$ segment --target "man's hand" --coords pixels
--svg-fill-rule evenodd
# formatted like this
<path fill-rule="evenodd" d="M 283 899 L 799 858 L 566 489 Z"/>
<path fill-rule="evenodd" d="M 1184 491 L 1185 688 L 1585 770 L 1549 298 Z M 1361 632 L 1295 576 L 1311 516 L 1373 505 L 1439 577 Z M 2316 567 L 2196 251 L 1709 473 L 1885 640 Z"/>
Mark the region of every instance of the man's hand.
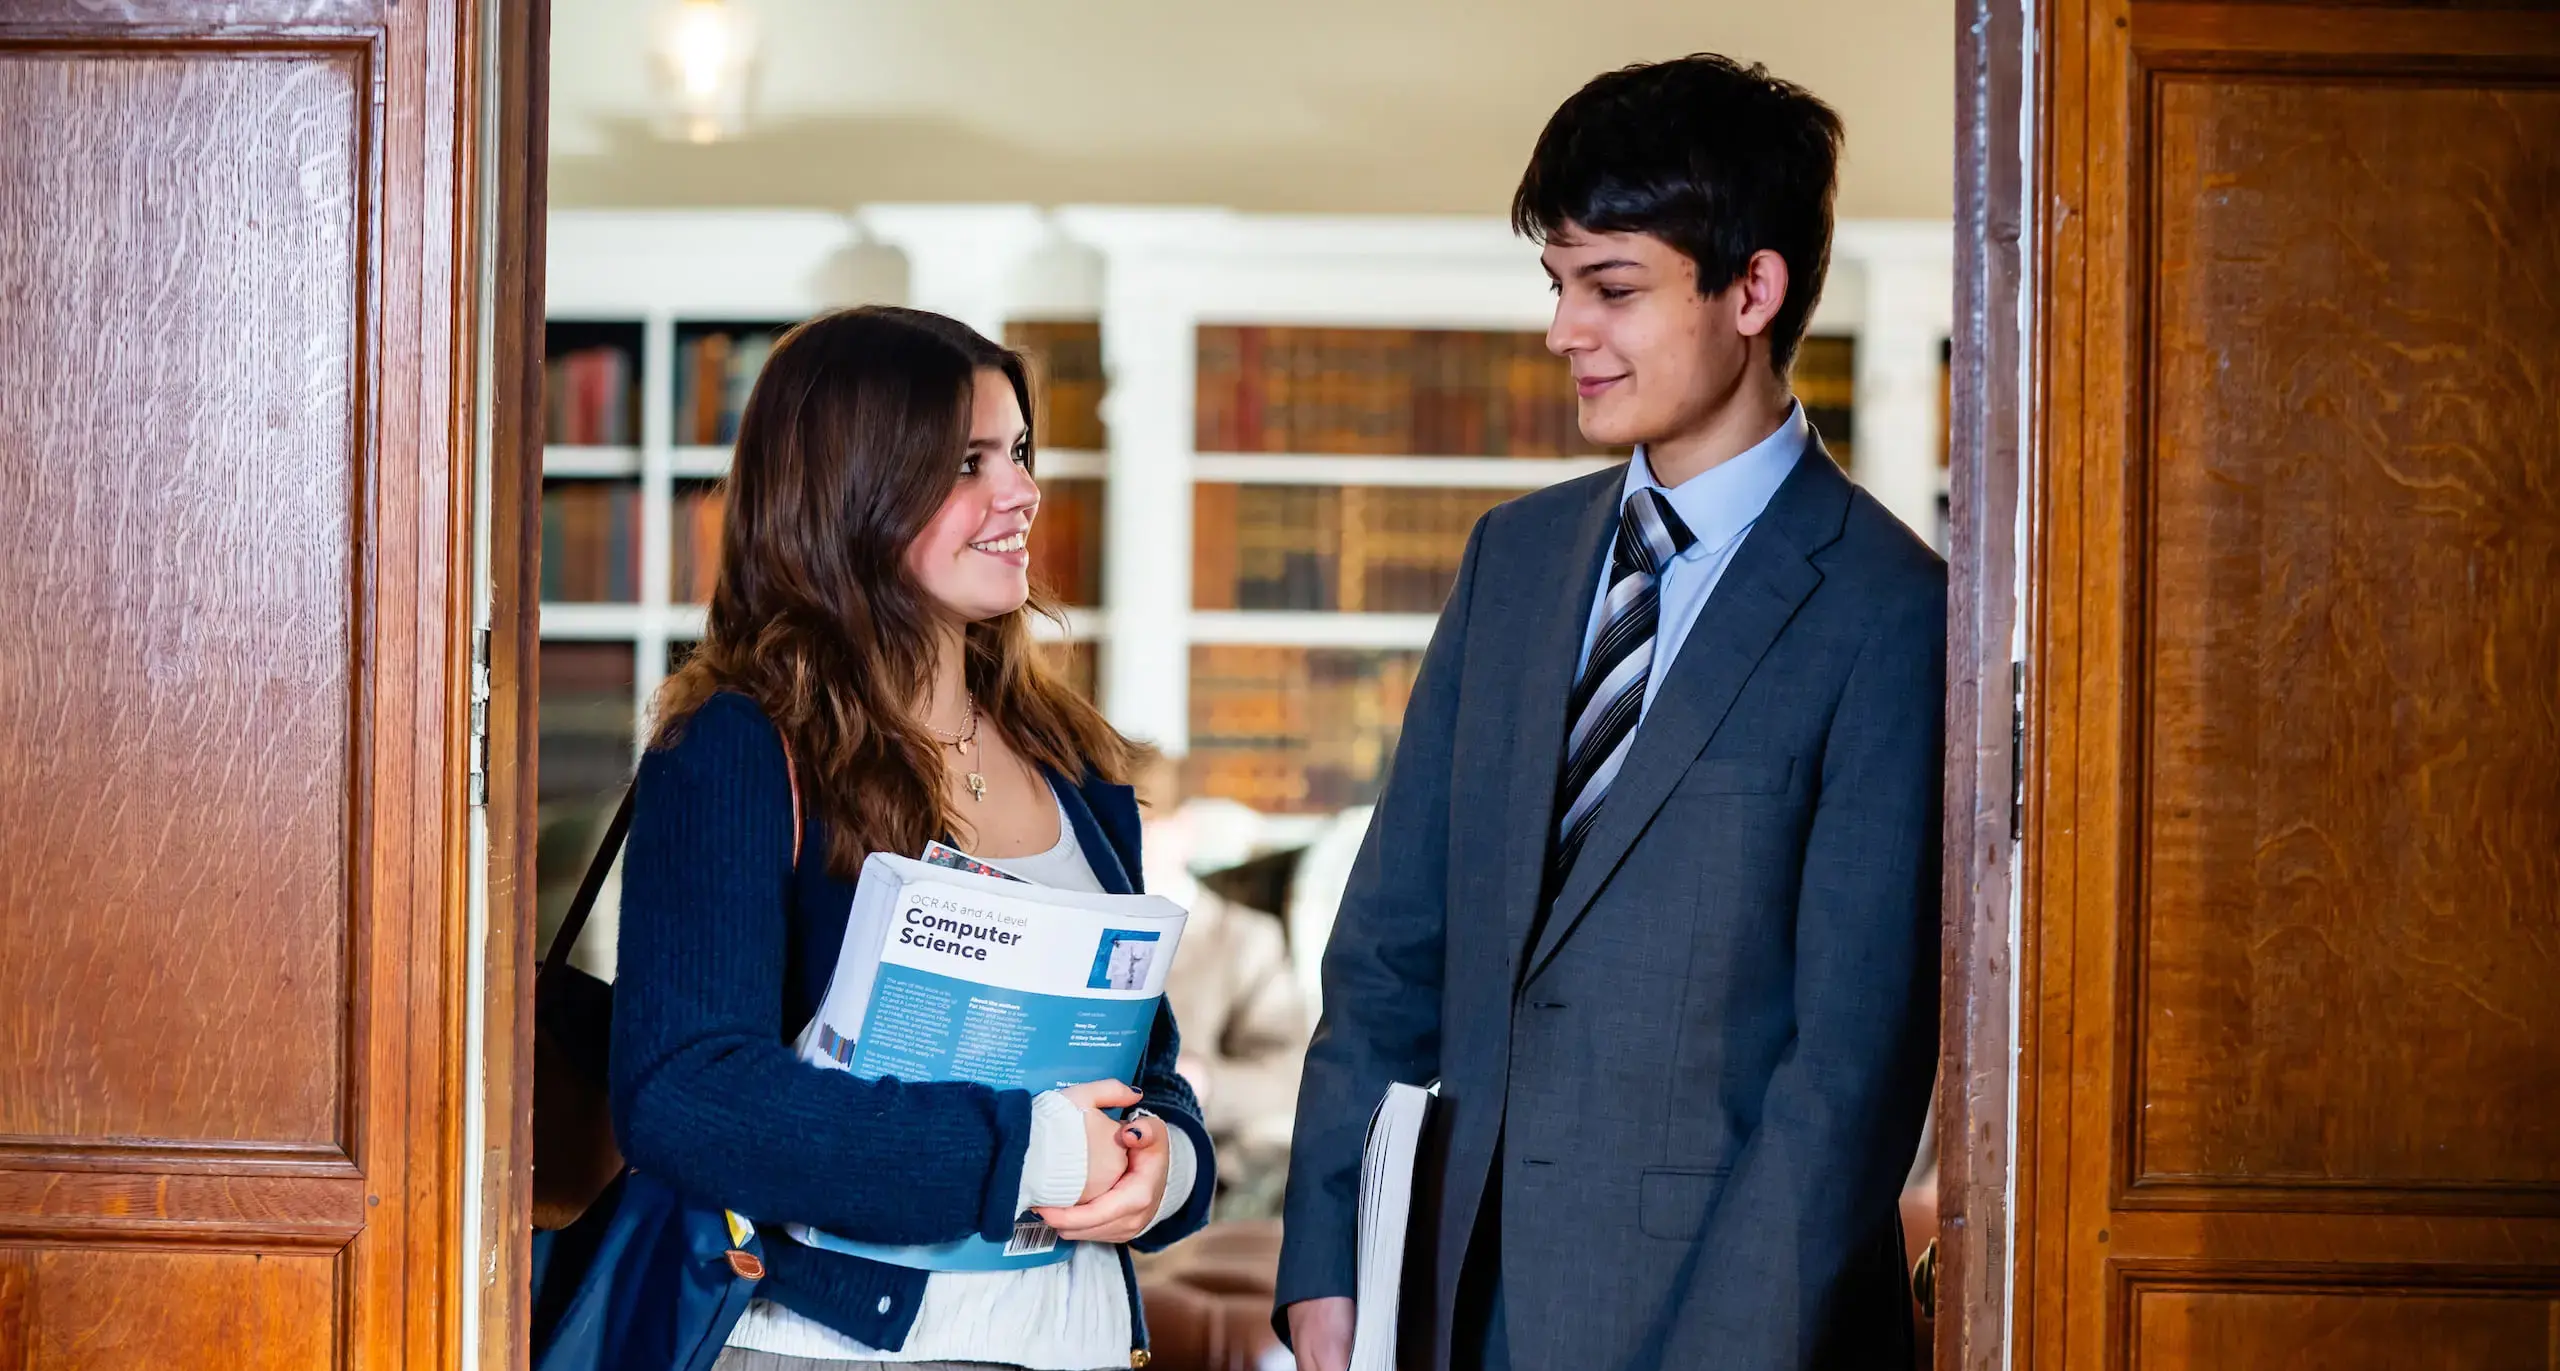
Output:
<path fill-rule="evenodd" d="M 1138 1091 L 1117 1080 L 1099 1080 L 1066 1087 L 1059 1093 L 1081 1109 L 1087 1158 L 1087 1178 L 1078 1198 L 1079 1205 L 1096 1200 L 1124 1176 L 1131 1156 L 1119 1137 L 1123 1126 L 1102 1110 L 1132 1106 L 1143 1098 Z"/>
<path fill-rule="evenodd" d="M 1126 1171 L 1102 1193 L 1072 1207 L 1045 1207 L 1034 1210 L 1064 1240 L 1121 1243 L 1132 1241 L 1152 1225 L 1164 1198 L 1170 1163 L 1170 1136 L 1162 1120 L 1141 1116 L 1118 1126 L 1115 1139 L 1104 1144 L 1122 1152 L 1126 1160 Z"/>
<path fill-rule="evenodd" d="M 1301 1301 L 1287 1306 L 1286 1314 L 1298 1371 L 1347 1371 L 1350 1363 L 1355 1319 L 1355 1301 L 1350 1297 L 1334 1296 Z"/>

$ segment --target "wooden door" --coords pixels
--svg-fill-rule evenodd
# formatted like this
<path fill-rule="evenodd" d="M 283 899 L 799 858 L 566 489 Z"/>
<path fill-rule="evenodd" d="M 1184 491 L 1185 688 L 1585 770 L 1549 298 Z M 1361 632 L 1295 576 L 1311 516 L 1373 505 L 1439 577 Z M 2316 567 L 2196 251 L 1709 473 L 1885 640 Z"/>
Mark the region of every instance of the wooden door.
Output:
<path fill-rule="evenodd" d="M 2466 5 L 2055 2 L 2043 37 L 2041 347 L 2033 420 L 2015 1224 L 2017 1367 L 2509 1371 L 2560 1366 L 2560 12 Z"/>
<path fill-rule="evenodd" d="M 464 1001 L 465 619 L 472 391 L 474 18 L 457 0 L 238 0 L 223 4 L 25 0 L 0 9 L 0 720 L 0 1369 L 430 1367 L 456 1361 L 460 1330 Z"/>

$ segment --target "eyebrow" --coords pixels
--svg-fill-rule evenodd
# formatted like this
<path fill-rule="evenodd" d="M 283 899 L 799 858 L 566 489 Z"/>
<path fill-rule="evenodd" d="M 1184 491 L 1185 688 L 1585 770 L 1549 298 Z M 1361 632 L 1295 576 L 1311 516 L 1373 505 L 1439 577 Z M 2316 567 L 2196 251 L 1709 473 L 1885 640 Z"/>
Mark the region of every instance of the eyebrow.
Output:
<path fill-rule="evenodd" d="M 1601 261 L 1585 264 L 1574 269 L 1573 275 L 1579 279 L 1616 269 L 1640 269 L 1644 264 L 1632 259 L 1606 259 Z M 1552 283 L 1559 279 L 1553 269 L 1541 261 L 1541 267 Z"/>
<path fill-rule="evenodd" d="M 1019 431 L 1008 441 L 990 437 L 972 437 L 967 444 L 968 450 L 991 449 L 1008 449 L 1021 443 L 1028 435 L 1028 429 Z"/>

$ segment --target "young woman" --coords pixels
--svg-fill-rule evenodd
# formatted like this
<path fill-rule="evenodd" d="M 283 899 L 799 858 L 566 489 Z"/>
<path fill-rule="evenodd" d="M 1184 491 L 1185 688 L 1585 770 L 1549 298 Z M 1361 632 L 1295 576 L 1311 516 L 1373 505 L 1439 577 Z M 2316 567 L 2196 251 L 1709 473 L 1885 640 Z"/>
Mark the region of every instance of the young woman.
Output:
<path fill-rule="evenodd" d="M 859 865 L 872 850 L 914 855 L 937 836 L 1049 886 L 1128 892 L 1140 868 L 1138 810 L 1126 780 L 1138 750 L 1044 668 L 1032 642 L 1026 545 L 1038 508 L 1023 362 L 956 321 L 917 311 L 867 307 L 810 320 L 777 344 L 741 416 L 719 577 L 702 646 L 662 692 L 627 848 L 612 1059 L 616 1127 L 630 1164 L 761 1223 L 768 1272 L 718 1364 L 722 1371 L 957 1363 L 1071 1371 L 1142 1364 L 1145 1332 L 1124 1244 L 1157 1248 L 1201 1227 L 1213 1187 L 1212 1153 L 1191 1089 L 1174 1070 L 1179 1044 L 1170 1011 L 1160 1014 L 1138 1078 L 1030 1095 L 967 1083 L 872 1081 L 802 1063 L 787 1042 L 812 1015 L 839 953 Z M 906 1244 L 1004 1236 L 1031 1209 L 1077 1245 L 1068 1260 L 1021 1272 L 931 1274 L 792 1244 L 781 1230 L 794 1221 L 860 1240 Z M 1125 1125 L 1101 1111 L 1135 1105 Z"/>

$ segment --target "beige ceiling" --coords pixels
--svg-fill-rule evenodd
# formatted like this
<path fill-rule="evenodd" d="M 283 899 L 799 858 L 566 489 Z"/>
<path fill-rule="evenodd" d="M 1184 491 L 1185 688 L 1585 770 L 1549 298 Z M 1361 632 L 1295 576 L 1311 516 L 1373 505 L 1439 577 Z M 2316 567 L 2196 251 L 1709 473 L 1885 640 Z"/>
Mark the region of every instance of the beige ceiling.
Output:
<path fill-rule="evenodd" d="M 1305 0 L 1253 5 L 1194 0 L 734 0 L 761 31 L 755 122 L 745 139 L 703 148 L 669 143 L 652 134 L 646 26 L 655 0 L 553 0 L 551 197 L 555 207 L 784 206 L 839 208 L 876 201 L 1189 202 L 1265 211 L 1500 213 L 1543 119 L 1586 78 L 1609 67 L 1707 48 L 1761 61 L 1833 102 L 1849 127 L 1839 206 L 1844 217 L 1945 217 L 1951 212 L 1954 6 L 1945 0 L 1720 0 L 1575 4 L 1567 0 Z"/>

